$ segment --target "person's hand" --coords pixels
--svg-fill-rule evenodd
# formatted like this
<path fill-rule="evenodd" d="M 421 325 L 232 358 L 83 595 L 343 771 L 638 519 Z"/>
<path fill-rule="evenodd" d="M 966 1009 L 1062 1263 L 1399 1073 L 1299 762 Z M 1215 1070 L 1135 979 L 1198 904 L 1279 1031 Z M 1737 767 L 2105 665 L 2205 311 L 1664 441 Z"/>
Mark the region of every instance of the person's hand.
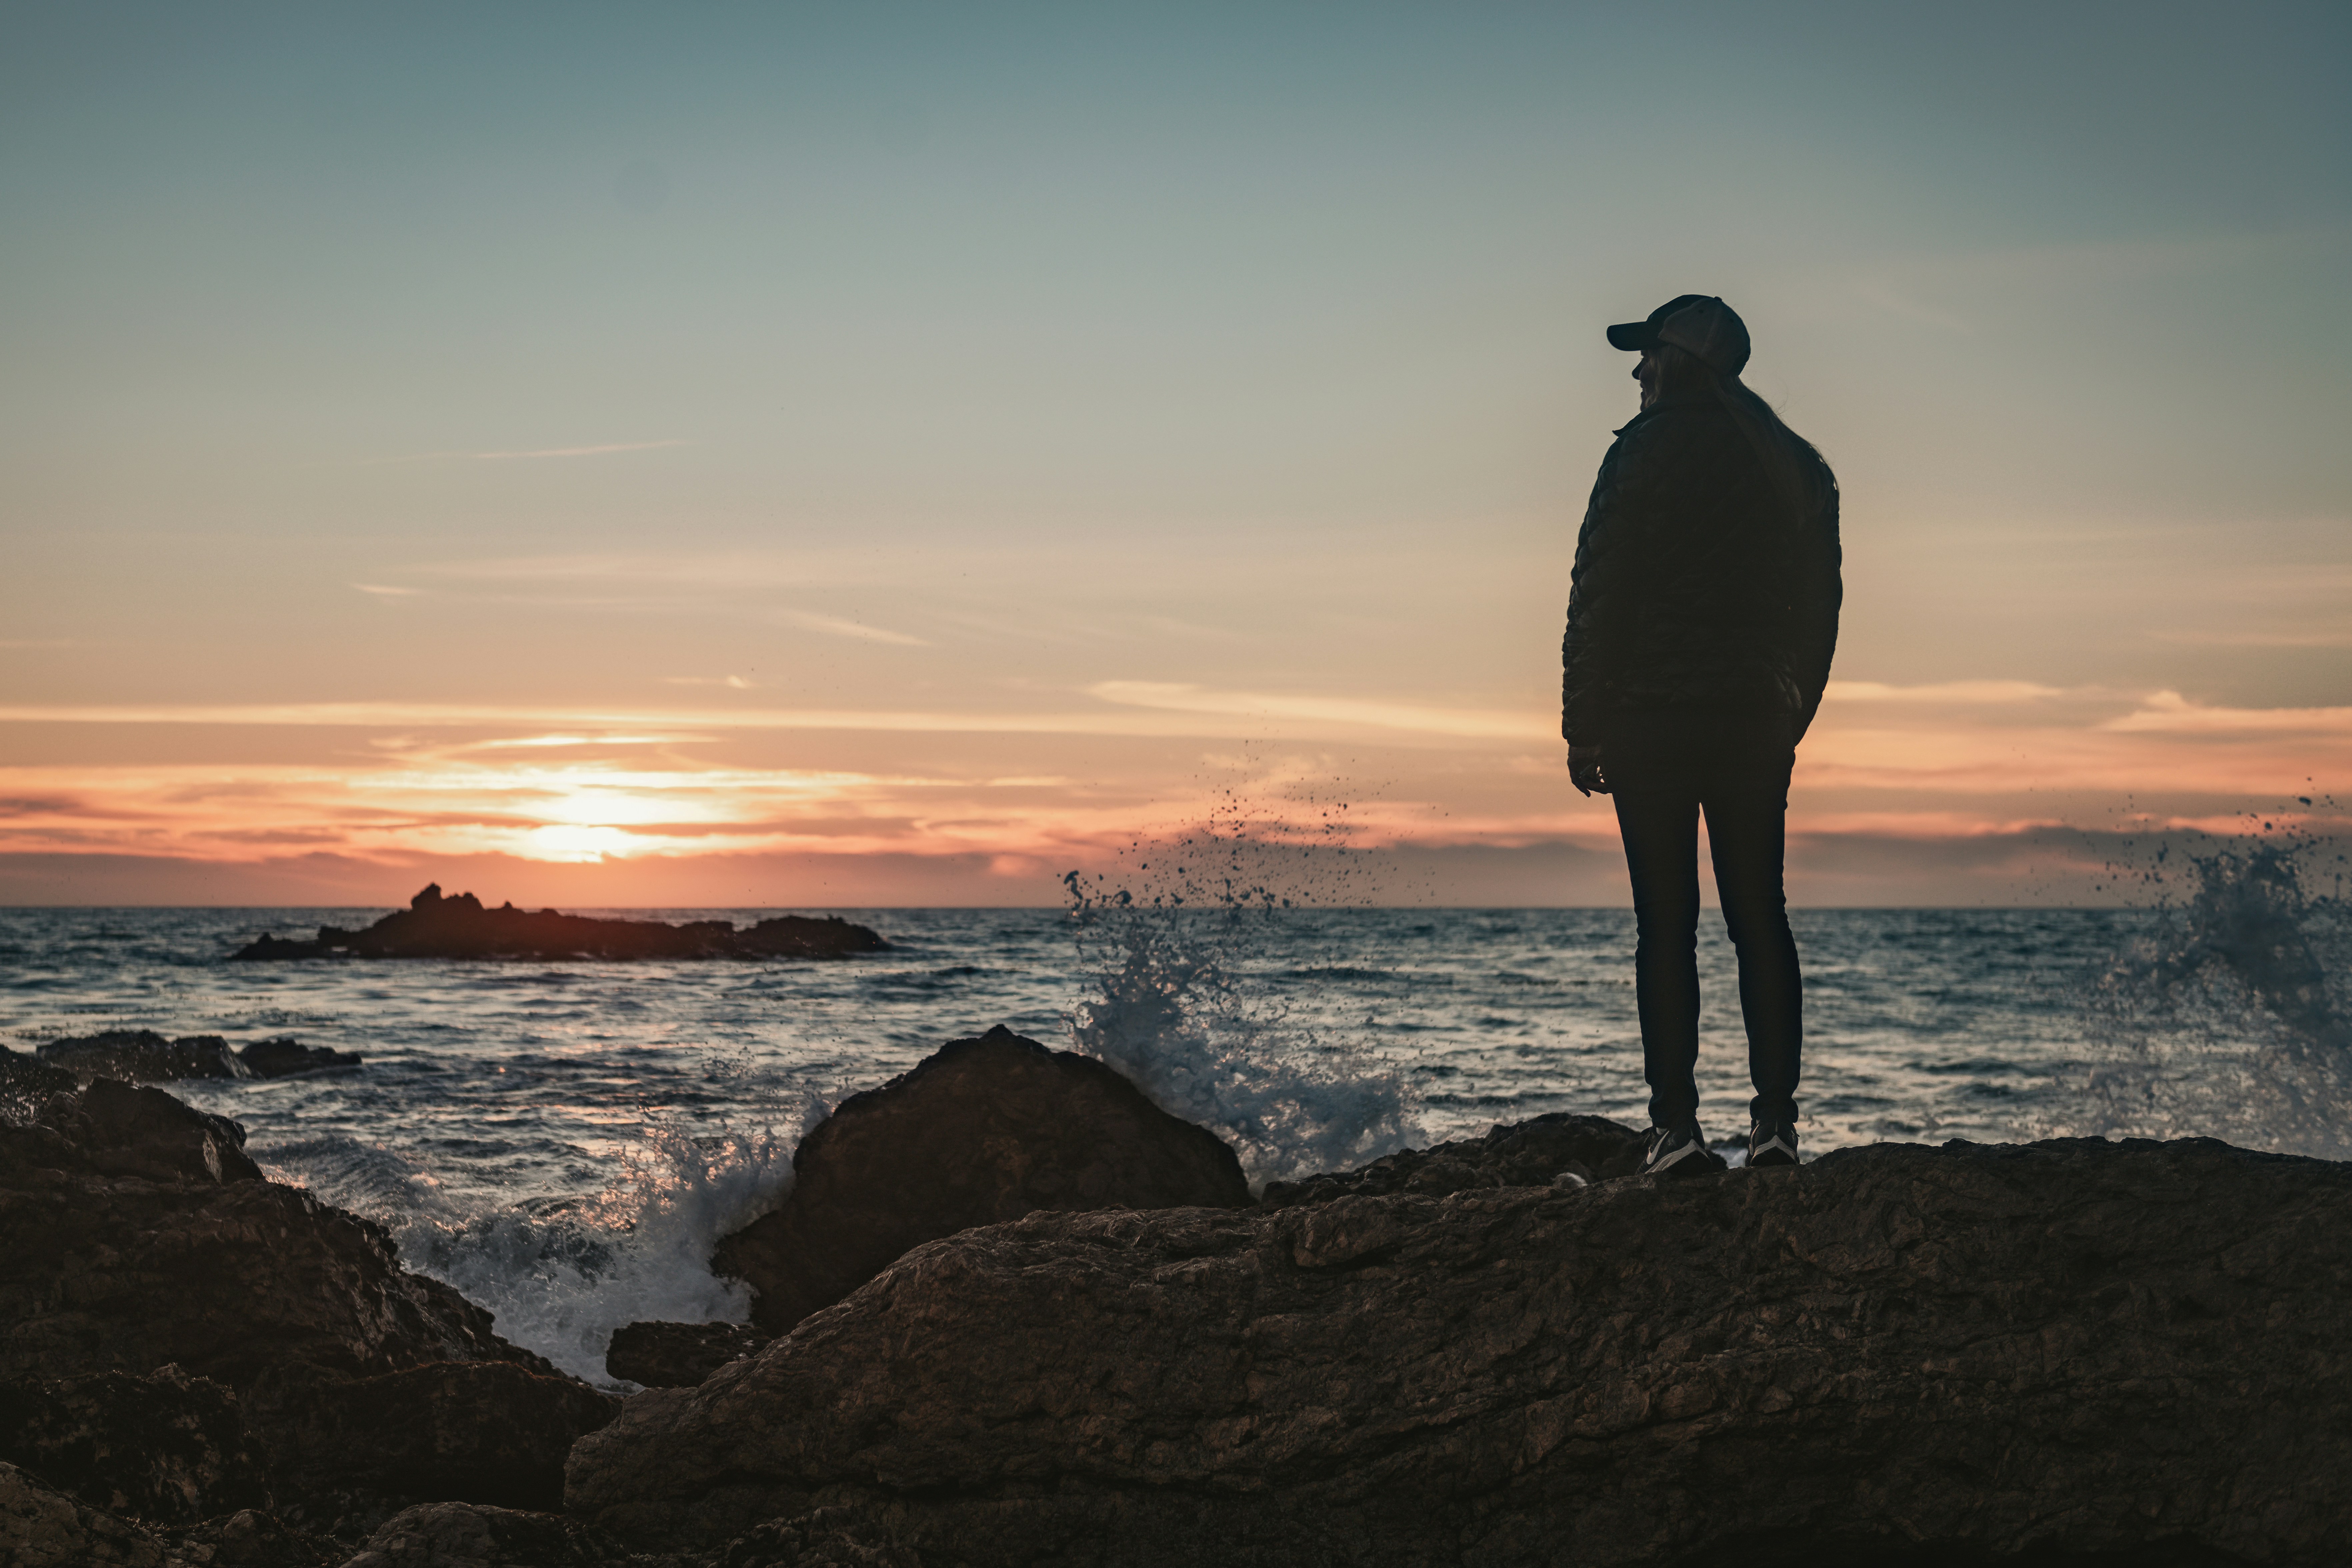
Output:
<path fill-rule="evenodd" d="M 1601 771 L 1601 748 L 1597 745 L 1571 745 L 1569 751 L 1568 764 L 1571 781 L 1583 795 L 1589 796 L 1596 793 L 1608 794 L 1610 789 Z"/>

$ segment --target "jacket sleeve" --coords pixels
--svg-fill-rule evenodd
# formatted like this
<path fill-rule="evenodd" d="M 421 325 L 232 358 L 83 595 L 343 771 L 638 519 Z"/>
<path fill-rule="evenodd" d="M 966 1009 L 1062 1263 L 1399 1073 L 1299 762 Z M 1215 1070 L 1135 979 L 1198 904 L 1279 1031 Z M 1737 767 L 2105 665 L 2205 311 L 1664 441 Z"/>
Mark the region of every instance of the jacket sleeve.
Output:
<path fill-rule="evenodd" d="M 1602 460 L 1579 534 L 1562 649 L 1562 736 L 1572 747 L 1597 744 L 1601 715 L 1609 709 L 1622 637 L 1614 635 L 1630 589 L 1625 582 L 1633 531 L 1629 491 L 1643 471 L 1647 432 L 1639 421 L 1622 432 Z"/>
<path fill-rule="evenodd" d="M 1822 699 L 1835 649 L 1843 596 L 1839 495 L 1836 480 L 1824 463 L 1818 475 L 1824 497 L 1806 547 L 1806 555 L 1798 584 L 1795 671 L 1803 700 L 1796 729 L 1800 738 L 1810 726 Z"/>

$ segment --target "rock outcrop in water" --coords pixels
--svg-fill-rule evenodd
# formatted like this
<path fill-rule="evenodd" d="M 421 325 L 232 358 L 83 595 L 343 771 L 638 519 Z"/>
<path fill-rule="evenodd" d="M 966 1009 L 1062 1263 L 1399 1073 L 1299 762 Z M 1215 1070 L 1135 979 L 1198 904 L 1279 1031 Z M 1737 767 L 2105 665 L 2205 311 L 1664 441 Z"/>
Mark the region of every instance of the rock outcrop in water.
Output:
<path fill-rule="evenodd" d="M 112 1030 L 91 1036 L 62 1038 L 39 1047 L 37 1058 L 83 1081 L 101 1077 L 142 1083 L 197 1079 L 269 1079 L 323 1071 L 356 1068 L 363 1064 L 361 1056 L 323 1047 L 304 1047 L 290 1038 L 270 1038 L 242 1048 L 232 1047 L 222 1036 L 197 1036 L 169 1039 L 153 1030 Z"/>
<path fill-rule="evenodd" d="M 561 1464 L 573 1438 L 608 1419 L 616 1402 L 496 1336 L 490 1317 L 443 1284 L 401 1270 L 383 1229 L 262 1177 L 235 1122 L 194 1111 L 162 1090 L 99 1079 L 82 1091 L 50 1097 L 31 1124 L 0 1127 L 0 1410 L 19 1415 L 0 1436 L 0 1458 L 87 1508 L 136 1513 L 143 1524 L 245 1508 L 263 1485 L 280 1506 L 328 1517 L 354 1497 L 390 1503 L 438 1498 L 546 1508 L 560 1497 Z"/>
<path fill-rule="evenodd" d="M 2352 1168 L 2214 1143 L 2077 1141 L 2016 1146 L 1878 1146 L 1832 1153 L 1804 1168 L 1304 1201 L 1278 1210 L 1044 1213 L 919 1247 L 841 1303 L 696 1388 L 648 1391 L 572 1452 L 566 1500 L 575 1514 L 638 1540 L 730 1548 L 727 1561 L 934 1563 L 1612 1564 L 2336 1560 L 2352 1539 Z"/>
<path fill-rule="evenodd" d="M 726 921 L 695 921 L 676 925 L 516 910 L 510 903 L 488 910 L 470 892 L 446 899 L 436 883 L 418 892 L 407 910 L 394 912 L 359 931 L 322 925 L 314 940 L 283 939 L 267 933 L 231 956 L 239 962 L 335 958 L 589 960 L 827 959 L 885 950 L 888 945 L 873 930 L 832 917 L 783 916 L 764 920 L 740 931 Z"/>
<path fill-rule="evenodd" d="M 804 1138 L 794 1156 L 794 1185 L 782 1207 L 719 1242 L 712 1260 L 715 1272 L 745 1279 L 756 1289 L 753 1321 L 769 1333 L 782 1333 L 809 1314 L 839 1300 L 919 1243 L 1042 1210 L 1247 1206 L 1251 1195 L 1234 1152 L 1214 1134 L 1159 1110 L 1127 1079 L 1093 1058 L 1050 1049 L 999 1026 L 982 1037 L 954 1040 L 898 1079 L 847 1100 Z"/>

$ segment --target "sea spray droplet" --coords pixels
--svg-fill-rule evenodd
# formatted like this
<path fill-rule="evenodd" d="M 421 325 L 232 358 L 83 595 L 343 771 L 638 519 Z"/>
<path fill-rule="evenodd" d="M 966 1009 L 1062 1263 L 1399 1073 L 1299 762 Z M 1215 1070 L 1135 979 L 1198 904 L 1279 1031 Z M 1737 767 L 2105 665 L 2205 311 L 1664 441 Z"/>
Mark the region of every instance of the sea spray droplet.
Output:
<path fill-rule="evenodd" d="M 2114 1134 L 2219 1137 L 2248 1146 L 2333 1158 L 2352 1158 L 2352 922 L 2341 894 L 2315 894 L 2306 888 L 2305 870 L 2333 845 L 2300 831 L 2271 831 L 2206 853 L 2185 855 L 2148 879 L 2158 893 L 2158 919 L 2148 933 L 2118 956 L 2095 988 L 2087 1010 L 2085 1036 L 2094 1064 L 2087 1082 L 2092 1108 L 2085 1131 Z"/>
<path fill-rule="evenodd" d="M 1304 835 L 1229 792 L 1208 822 L 1168 843 L 1138 847 L 1137 871 L 1159 865 L 1141 891 L 1073 871 L 1066 876 L 1074 934 L 1094 994 L 1073 1009 L 1075 1047 L 1129 1076 L 1163 1110 L 1213 1130 L 1232 1142 L 1252 1184 L 1359 1165 L 1423 1138 L 1414 1097 L 1405 1079 L 1357 1044 L 1297 1026 L 1269 991 L 1253 983 L 1251 960 L 1274 947 L 1267 922 L 1335 888 L 1356 891 L 1357 867 L 1334 863 L 1344 851 L 1344 825 L 1328 815 Z"/>

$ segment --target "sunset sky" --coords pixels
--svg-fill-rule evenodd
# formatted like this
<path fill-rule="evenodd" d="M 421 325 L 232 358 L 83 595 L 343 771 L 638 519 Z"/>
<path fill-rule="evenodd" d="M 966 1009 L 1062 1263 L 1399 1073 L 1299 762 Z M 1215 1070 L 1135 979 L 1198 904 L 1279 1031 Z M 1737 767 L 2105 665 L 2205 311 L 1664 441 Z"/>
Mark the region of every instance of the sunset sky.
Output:
<path fill-rule="evenodd" d="M 1748 380 L 1828 456 L 1843 480 L 1848 608 L 1832 686 L 1791 794 L 1791 896 L 1807 904 L 2096 902 L 2114 835 L 2306 820 L 2331 831 L 2352 786 L 2352 18 L 2344 5 L 16 5 L 0 50 L 0 903 L 387 904 L 434 880 L 530 905 L 1054 904 L 1060 877 L 1233 799 L 1310 826 L 1339 805 L 1385 900 L 1601 904 L 1625 898 L 1612 815 L 1568 785 L 1558 735 L 1558 647 L 1575 531 L 1594 468 L 1636 392 L 1601 330 L 1687 290 L 1724 295 L 1756 337 Z"/>

